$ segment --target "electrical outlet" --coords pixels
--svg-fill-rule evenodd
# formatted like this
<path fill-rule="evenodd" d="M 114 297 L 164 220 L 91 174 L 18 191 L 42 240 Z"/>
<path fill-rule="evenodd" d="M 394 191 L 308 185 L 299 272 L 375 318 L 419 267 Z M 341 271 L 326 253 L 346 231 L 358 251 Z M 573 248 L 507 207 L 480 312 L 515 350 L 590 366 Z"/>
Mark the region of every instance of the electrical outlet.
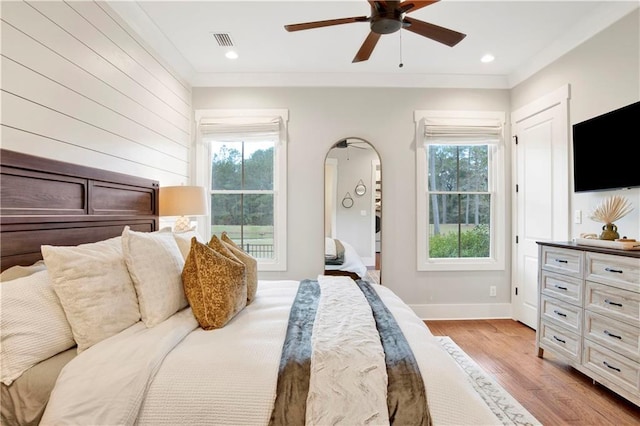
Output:
<path fill-rule="evenodd" d="M 575 210 L 574 213 L 574 223 L 577 224 L 581 224 L 582 222 L 582 211 L 580 210 Z"/>
<path fill-rule="evenodd" d="M 490 286 L 489 296 L 492 297 L 496 297 L 496 286 Z"/>

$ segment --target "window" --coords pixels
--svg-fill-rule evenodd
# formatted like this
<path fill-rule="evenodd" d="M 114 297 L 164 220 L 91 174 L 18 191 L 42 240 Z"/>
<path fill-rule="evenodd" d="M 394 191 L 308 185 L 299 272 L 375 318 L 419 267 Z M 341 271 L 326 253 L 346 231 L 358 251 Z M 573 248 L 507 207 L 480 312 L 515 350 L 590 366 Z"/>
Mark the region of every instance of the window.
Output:
<path fill-rule="evenodd" d="M 418 138 L 417 155 L 417 196 L 418 270 L 492 270 L 504 268 L 505 206 L 503 136 L 504 113 L 487 112 L 415 111 Z"/>
<path fill-rule="evenodd" d="M 224 230 L 239 245 L 258 260 L 259 270 L 274 271 L 286 270 L 286 149 L 284 124 L 286 120 L 286 111 L 197 111 L 197 118 L 199 125 L 201 154 L 197 157 L 206 159 L 206 163 L 200 166 L 200 174 L 211 195 L 211 212 L 206 225 L 210 234 L 220 235 Z"/>

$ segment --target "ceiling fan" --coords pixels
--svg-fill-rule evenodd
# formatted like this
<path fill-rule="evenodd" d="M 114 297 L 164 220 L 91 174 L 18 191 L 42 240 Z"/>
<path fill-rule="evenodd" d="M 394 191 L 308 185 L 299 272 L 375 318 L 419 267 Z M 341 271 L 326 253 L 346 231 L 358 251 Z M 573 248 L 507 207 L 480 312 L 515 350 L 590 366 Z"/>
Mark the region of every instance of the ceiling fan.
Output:
<path fill-rule="evenodd" d="M 339 141 L 333 145 L 333 148 L 342 148 L 342 149 L 351 147 L 361 149 L 369 149 L 366 147 L 359 146 L 356 144 L 361 143 L 367 143 L 365 142 L 360 142 L 356 141 L 350 142 L 346 140 L 348 139 L 344 139 Z"/>
<path fill-rule="evenodd" d="M 288 32 L 358 22 L 370 22 L 370 32 L 352 61 L 354 63 L 368 60 L 381 35 L 393 33 L 403 28 L 417 34 L 452 47 L 464 39 L 467 35 L 452 30 L 406 16 L 409 13 L 438 2 L 440 0 L 416 1 L 409 0 L 401 1 L 381 1 L 367 0 L 371 8 L 371 16 L 360 16 L 286 25 L 284 27 Z"/>

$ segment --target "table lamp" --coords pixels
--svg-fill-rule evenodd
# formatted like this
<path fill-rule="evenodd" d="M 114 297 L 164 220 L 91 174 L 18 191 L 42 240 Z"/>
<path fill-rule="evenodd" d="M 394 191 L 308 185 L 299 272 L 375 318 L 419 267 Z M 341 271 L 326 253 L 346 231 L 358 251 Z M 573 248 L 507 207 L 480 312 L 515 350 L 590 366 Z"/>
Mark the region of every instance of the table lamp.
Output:
<path fill-rule="evenodd" d="M 200 216 L 207 215 L 208 211 L 208 201 L 205 187 L 197 186 L 168 186 L 159 188 L 159 216 L 179 216 L 174 225 L 174 232 L 182 232 L 190 229 L 190 220 L 188 216 Z"/>

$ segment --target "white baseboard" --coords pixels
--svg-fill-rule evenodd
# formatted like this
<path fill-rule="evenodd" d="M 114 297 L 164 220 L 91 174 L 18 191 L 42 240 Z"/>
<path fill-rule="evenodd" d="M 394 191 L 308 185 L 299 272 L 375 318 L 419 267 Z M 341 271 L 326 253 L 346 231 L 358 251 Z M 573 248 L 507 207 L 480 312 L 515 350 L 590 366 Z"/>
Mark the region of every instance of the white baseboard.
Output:
<path fill-rule="evenodd" d="M 455 320 L 478 319 L 512 319 L 512 311 L 510 303 L 496 303 L 494 304 L 431 304 L 409 305 L 420 319 L 427 320 Z"/>

